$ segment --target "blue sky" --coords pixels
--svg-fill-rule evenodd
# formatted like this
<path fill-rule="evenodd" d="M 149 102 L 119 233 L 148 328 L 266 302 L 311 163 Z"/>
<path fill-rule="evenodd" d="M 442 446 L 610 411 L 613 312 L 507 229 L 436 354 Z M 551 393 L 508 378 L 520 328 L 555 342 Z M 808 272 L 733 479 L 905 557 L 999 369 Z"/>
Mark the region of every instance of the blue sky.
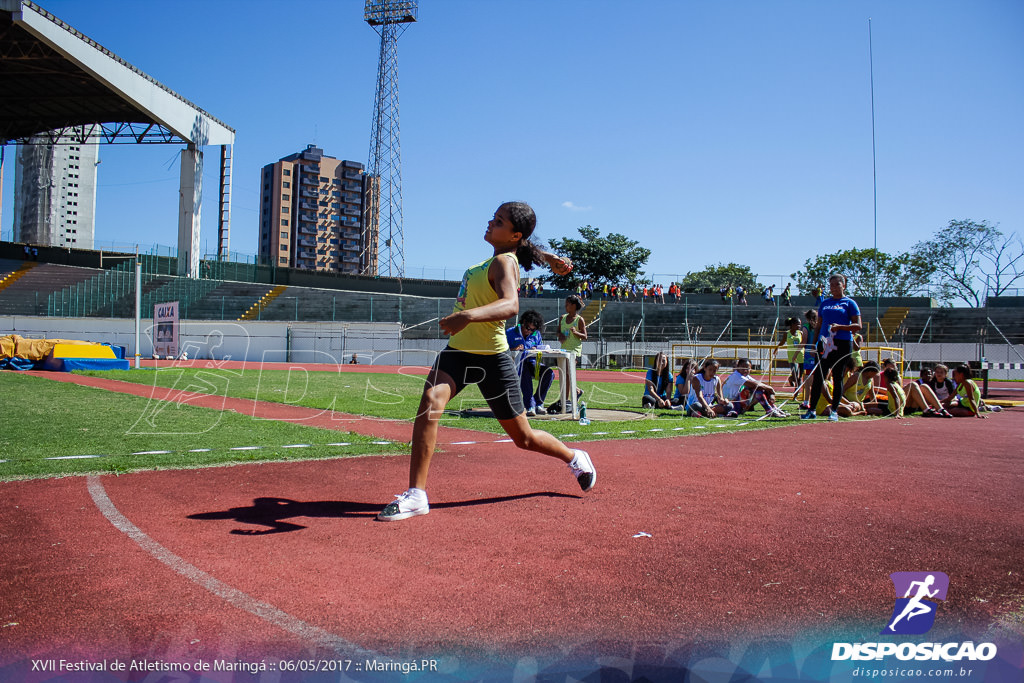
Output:
<path fill-rule="evenodd" d="M 490 254 L 481 235 L 498 203 L 511 199 L 530 201 L 539 215 L 539 238 L 575 236 L 581 224 L 628 235 L 653 251 L 645 272 L 663 283 L 720 261 L 746 264 L 766 282 L 777 281 L 817 255 L 874 244 L 868 20 L 873 34 L 878 194 L 878 247 L 890 253 L 907 250 L 953 219 L 987 220 L 1008 233 L 1024 231 L 1024 8 L 1018 0 L 848 2 L 528 0 L 420 0 L 420 18 L 399 41 L 406 275 L 451 278 Z M 203 1 L 39 0 L 43 7 L 236 129 L 231 250 L 256 253 L 259 168 L 315 142 L 331 156 L 367 162 L 379 38 L 362 20 L 362 2 L 238 0 Z M 116 145 L 101 149 L 96 245 L 176 245 L 178 146 Z M 208 251 L 215 251 L 218 148 L 208 148 L 202 235 Z M 2 229 L 9 238 L 12 221 L 13 163 L 6 167 Z"/>

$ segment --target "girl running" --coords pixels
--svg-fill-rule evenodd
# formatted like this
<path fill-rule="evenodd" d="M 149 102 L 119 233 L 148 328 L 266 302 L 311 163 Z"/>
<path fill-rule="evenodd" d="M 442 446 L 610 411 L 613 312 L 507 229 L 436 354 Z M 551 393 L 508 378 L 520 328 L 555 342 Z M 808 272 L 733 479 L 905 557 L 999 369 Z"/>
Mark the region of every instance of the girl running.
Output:
<path fill-rule="evenodd" d="M 554 255 L 544 252 L 528 240 L 536 227 L 536 214 L 526 203 L 512 202 L 501 205 L 488 223 L 484 238 L 493 248 L 492 257 L 468 269 L 464 275 L 453 313 L 440 320 L 440 327 L 450 338 L 448 345 L 439 355 L 427 377 L 413 429 L 409 482 L 409 488 L 384 508 L 377 518 L 383 521 L 396 521 L 430 512 L 425 489 L 429 467 L 436 443 L 439 420 L 447 403 L 468 384 L 477 384 L 499 423 L 518 447 L 551 456 L 566 463 L 583 491 L 589 491 L 596 483 L 596 472 L 589 456 L 585 451 L 568 448 L 550 434 L 532 429 L 526 416 L 515 368 L 504 333 L 504 321 L 519 313 L 518 289 L 521 266 L 528 269 L 535 264 L 545 263 L 557 274 L 568 274 L 572 264 Z"/>

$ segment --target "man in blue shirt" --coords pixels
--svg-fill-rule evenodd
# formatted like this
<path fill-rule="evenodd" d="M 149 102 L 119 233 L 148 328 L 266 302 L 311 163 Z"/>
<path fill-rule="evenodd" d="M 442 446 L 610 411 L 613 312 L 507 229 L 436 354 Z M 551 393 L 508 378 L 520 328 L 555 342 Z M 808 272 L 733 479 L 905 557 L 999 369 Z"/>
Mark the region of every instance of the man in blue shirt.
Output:
<path fill-rule="evenodd" d="M 540 362 L 536 354 L 528 352 L 544 345 L 541 336 L 544 325 L 542 316 L 536 310 L 526 310 L 520 317 L 519 324 L 505 331 L 510 350 L 516 355 L 517 365 L 520 371 L 520 384 L 527 417 L 546 414 L 544 403 L 554 376 L 552 368 Z M 535 375 L 539 376 L 538 388 L 535 394 L 533 383 Z"/>
<path fill-rule="evenodd" d="M 815 409 L 827 376 L 831 371 L 834 389 L 831 393 L 831 404 L 828 421 L 838 422 L 838 407 L 842 397 L 846 371 L 850 365 L 853 335 L 862 328 L 860 310 L 855 301 L 845 295 L 846 277 L 839 274 L 832 274 L 829 279 L 830 298 L 823 300 L 819 305 L 815 329 L 819 335 L 817 346 L 820 360 L 814 372 L 809 408 L 801 419 L 814 419 L 816 415 Z"/>

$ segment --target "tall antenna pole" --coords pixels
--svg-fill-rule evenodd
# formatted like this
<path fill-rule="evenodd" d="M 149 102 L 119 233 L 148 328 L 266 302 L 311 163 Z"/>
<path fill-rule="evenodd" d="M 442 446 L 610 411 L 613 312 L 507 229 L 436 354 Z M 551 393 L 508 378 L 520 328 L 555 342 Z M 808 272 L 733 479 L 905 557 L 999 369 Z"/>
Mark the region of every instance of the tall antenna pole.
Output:
<path fill-rule="evenodd" d="M 372 133 L 370 146 L 366 195 L 368 199 L 364 227 L 362 268 L 364 273 L 389 277 L 402 277 L 404 273 L 404 243 L 403 226 L 397 54 L 397 41 L 409 24 L 418 21 L 418 0 L 365 0 L 364 19 L 381 37 Z"/>
<path fill-rule="evenodd" d="M 876 317 L 876 325 L 879 324 L 879 292 L 877 227 L 877 177 L 876 154 L 875 122 L 873 67 L 873 49 L 871 25 L 870 17 L 868 21 L 869 35 L 869 60 L 871 104 L 872 140 L 873 190 L 873 201 L 874 223 L 873 235 L 874 245 L 874 286 Z"/>

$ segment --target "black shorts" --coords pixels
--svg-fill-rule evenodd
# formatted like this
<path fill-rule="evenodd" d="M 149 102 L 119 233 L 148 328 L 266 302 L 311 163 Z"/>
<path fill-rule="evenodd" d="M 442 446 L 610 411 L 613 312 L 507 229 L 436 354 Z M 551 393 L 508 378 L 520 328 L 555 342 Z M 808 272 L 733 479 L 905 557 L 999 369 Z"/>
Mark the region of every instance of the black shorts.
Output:
<path fill-rule="evenodd" d="M 488 406 L 497 420 L 511 420 L 525 412 L 519 377 L 511 353 L 483 354 L 476 354 L 446 347 L 438 356 L 427 380 L 428 387 L 433 382 L 437 371 L 443 372 L 450 376 L 456 386 L 451 399 L 469 384 L 476 384 Z"/>

